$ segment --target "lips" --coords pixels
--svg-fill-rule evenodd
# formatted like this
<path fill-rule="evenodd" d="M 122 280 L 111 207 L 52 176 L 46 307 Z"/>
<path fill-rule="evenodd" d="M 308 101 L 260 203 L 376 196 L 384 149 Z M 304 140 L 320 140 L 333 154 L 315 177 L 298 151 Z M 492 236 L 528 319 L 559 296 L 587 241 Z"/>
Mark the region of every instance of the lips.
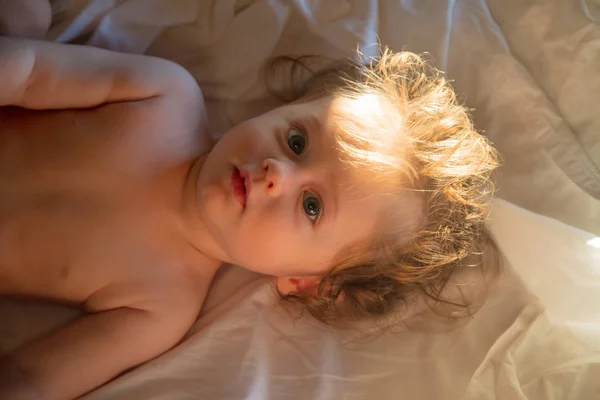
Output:
<path fill-rule="evenodd" d="M 242 207 L 245 208 L 247 203 L 247 199 L 250 192 L 250 183 L 249 176 L 247 172 L 234 167 L 231 180 L 232 184 L 233 195 L 235 199 L 239 202 Z"/>

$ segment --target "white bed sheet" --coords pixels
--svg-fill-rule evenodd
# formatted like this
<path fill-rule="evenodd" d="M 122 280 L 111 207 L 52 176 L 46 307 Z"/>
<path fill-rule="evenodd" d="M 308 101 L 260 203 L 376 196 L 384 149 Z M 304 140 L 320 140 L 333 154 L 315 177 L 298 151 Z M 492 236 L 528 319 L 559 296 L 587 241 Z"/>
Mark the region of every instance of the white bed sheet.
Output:
<path fill-rule="evenodd" d="M 477 126 L 493 139 L 504 156 L 501 197 L 555 221 L 498 200 L 490 228 L 503 253 L 506 263 L 482 310 L 459 329 L 441 334 L 429 334 L 399 327 L 376 338 L 366 332 L 338 332 L 324 328 L 308 318 L 294 320 L 281 310 L 266 280 L 232 266 L 222 271 L 210 294 L 203 314 L 181 346 L 89 395 L 87 399 L 429 399 L 594 399 L 600 392 L 600 248 L 600 196 L 600 32 L 597 0 L 438 0 L 262 0 L 258 1 L 142 0 L 54 0 L 55 11 L 62 22 L 53 27 L 48 38 L 60 41 L 78 40 L 113 49 L 157 55 L 178 61 L 194 73 L 209 100 L 211 123 L 217 136 L 235 120 L 257 112 L 267 105 L 259 71 L 265 60 L 275 54 L 322 54 L 336 59 L 351 55 L 357 43 L 370 44 L 378 37 L 393 48 L 430 52 L 440 69 L 446 70 L 474 112 Z M 74 312 L 52 306 L 0 302 L 0 352 L 9 350 L 22 341 L 73 317 Z M 420 315 L 415 309 L 410 320 L 418 321 Z"/>

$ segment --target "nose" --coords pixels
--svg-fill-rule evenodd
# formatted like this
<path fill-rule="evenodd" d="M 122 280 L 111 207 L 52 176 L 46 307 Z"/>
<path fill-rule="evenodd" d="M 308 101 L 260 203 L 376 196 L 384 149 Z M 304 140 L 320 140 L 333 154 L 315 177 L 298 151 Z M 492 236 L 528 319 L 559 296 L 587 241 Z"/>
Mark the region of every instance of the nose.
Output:
<path fill-rule="evenodd" d="M 264 188 L 267 194 L 274 196 L 278 196 L 287 190 L 293 179 L 294 172 L 293 167 L 279 160 L 268 158 L 261 163 L 261 167 L 264 173 Z"/>

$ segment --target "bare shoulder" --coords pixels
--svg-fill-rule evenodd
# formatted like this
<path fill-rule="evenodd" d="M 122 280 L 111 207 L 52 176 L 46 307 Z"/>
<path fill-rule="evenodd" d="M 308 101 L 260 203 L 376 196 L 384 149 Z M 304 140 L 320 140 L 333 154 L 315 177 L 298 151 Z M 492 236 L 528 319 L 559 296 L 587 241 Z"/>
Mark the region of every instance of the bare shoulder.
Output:
<path fill-rule="evenodd" d="M 152 68 L 157 78 L 168 84 L 164 84 L 159 95 L 133 102 L 124 102 L 108 104 L 102 107 L 92 117 L 99 123 L 112 125 L 112 134 L 121 138 L 122 149 L 128 149 L 136 155 L 129 160 L 145 165 L 149 163 L 154 167 L 161 165 L 159 159 L 177 162 L 185 159 L 194 158 L 210 150 L 214 144 L 210 133 L 207 112 L 202 92 L 196 81 L 189 72 L 179 65 L 167 60 L 155 58 L 147 58 L 151 65 L 146 65 L 146 68 Z"/>
<path fill-rule="evenodd" d="M 149 78 L 158 79 L 166 83 L 161 89 L 160 93 L 149 100 L 156 105 L 158 109 L 166 109 L 170 107 L 177 108 L 168 111 L 177 111 L 178 114 L 191 113 L 195 115 L 199 114 L 198 110 L 204 112 L 205 105 L 202 92 L 197 82 L 190 72 L 180 65 L 172 61 L 160 58 L 152 57 L 146 57 L 146 68 L 153 71 L 147 74 Z"/>
<path fill-rule="evenodd" d="M 131 121 L 135 123 L 137 128 L 142 128 L 144 138 L 151 132 L 159 137 L 160 141 L 169 146 L 174 145 L 178 147 L 183 146 L 189 148 L 209 150 L 214 143 L 209 131 L 208 117 L 204 97 L 200 87 L 193 76 L 183 67 L 169 60 L 152 58 L 156 68 L 162 71 L 163 78 L 170 83 L 163 90 L 160 96 L 146 100 L 141 105 L 131 108 L 131 115 L 136 119 Z"/>
<path fill-rule="evenodd" d="M 154 65 L 157 70 L 157 75 L 163 75 L 169 84 L 164 90 L 163 96 L 168 97 L 174 101 L 190 101 L 204 104 L 202 92 L 196 80 L 190 72 L 182 66 L 173 61 L 155 57 L 147 57 Z"/>

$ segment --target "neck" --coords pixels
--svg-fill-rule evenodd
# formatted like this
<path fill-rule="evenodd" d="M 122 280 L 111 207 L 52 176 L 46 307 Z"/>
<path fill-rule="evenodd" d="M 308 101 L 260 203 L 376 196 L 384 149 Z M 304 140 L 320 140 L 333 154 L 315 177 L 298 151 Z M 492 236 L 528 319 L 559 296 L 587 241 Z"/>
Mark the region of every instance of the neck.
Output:
<path fill-rule="evenodd" d="M 186 240 L 193 249 L 207 257 L 222 262 L 226 262 L 225 256 L 207 227 L 202 218 L 198 208 L 198 191 L 197 184 L 206 156 L 206 155 L 200 157 L 187 168 L 184 182 L 179 189 L 180 197 L 178 213 L 180 224 L 180 229 Z"/>

